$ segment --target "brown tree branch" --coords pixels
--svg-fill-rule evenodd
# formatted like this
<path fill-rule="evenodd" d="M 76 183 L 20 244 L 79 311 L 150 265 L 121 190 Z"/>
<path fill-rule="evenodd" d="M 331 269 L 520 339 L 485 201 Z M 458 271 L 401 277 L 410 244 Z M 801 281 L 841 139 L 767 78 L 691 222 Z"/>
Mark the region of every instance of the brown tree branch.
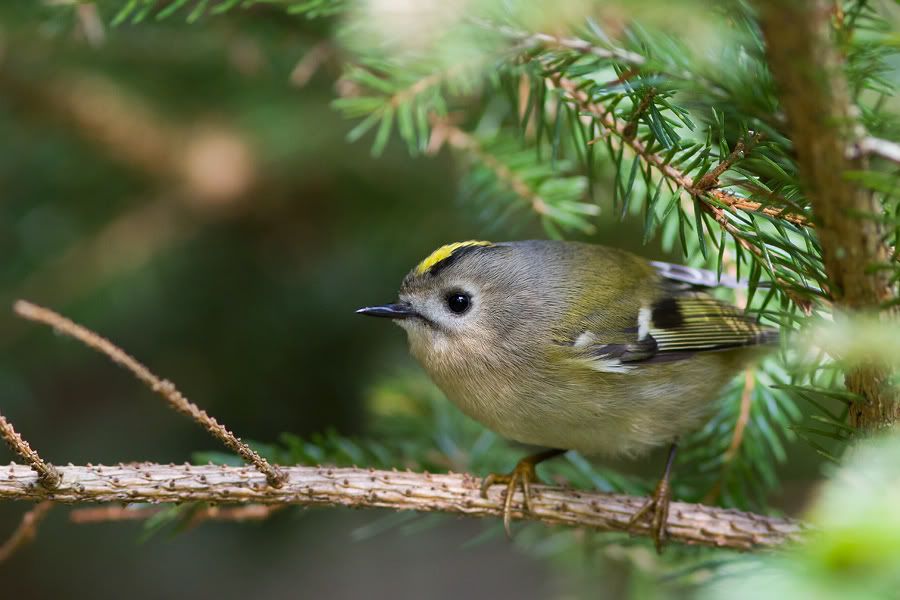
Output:
<path fill-rule="evenodd" d="M 825 267 L 836 308 L 851 311 L 872 311 L 895 298 L 896 290 L 887 271 L 868 268 L 872 265 L 891 261 L 891 250 L 884 242 L 884 227 L 877 217 L 883 211 L 875 194 L 845 178 L 846 171 L 866 169 L 866 156 L 848 157 L 847 148 L 861 143 L 857 109 L 852 103 L 843 69 L 843 58 L 833 42 L 831 14 L 833 3 L 827 0 L 758 0 L 761 27 L 766 41 L 769 63 L 778 86 L 800 168 L 801 182 L 816 214 Z M 889 426 L 900 420 L 900 391 L 890 384 L 891 373 L 884 365 L 864 365 L 846 373 L 847 388 L 864 400 L 851 404 L 850 423 L 859 429 L 868 430 Z M 896 319 L 897 307 L 881 314 L 886 319 Z"/>
<path fill-rule="evenodd" d="M 270 485 L 278 486 L 283 478 L 282 474 L 267 461 L 220 423 L 182 395 L 170 381 L 161 379 L 152 373 L 149 369 L 105 338 L 49 309 L 21 300 L 14 304 L 14 311 L 20 316 L 29 320 L 46 324 L 110 358 L 113 362 L 127 369 L 152 390 L 160 395 L 177 411 L 190 417 L 231 450 L 256 467 L 266 478 Z"/>
<path fill-rule="evenodd" d="M 23 546 L 31 542 L 36 535 L 38 526 L 52 507 L 53 503 L 49 501 L 42 501 L 24 514 L 19 525 L 13 533 L 0 547 L 0 563 L 4 562 Z"/>
<path fill-rule="evenodd" d="M 307 467 L 281 467 L 287 478 L 279 489 L 269 486 L 264 476 L 249 467 L 142 464 L 109 466 L 61 466 L 62 484 L 52 492 L 38 485 L 35 473 L 28 466 L 12 464 L 0 470 L 0 499 L 84 503 L 103 502 L 134 503 L 207 502 L 217 504 L 246 504 L 317 506 L 374 507 L 425 512 L 439 512 L 478 517 L 500 517 L 503 511 L 503 491 L 497 486 L 490 489 L 487 499 L 480 496 L 480 479 L 464 474 L 431 474 L 351 468 Z M 773 547 L 802 539 L 805 529 L 798 521 L 688 503 L 672 502 L 667 529 L 671 540 L 683 543 L 748 550 Z M 533 512 L 526 514 L 516 511 L 514 517 L 548 524 L 583 527 L 604 531 L 626 531 L 630 519 L 643 505 L 645 498 L 566 489 L 537 485 L 532 487 Z M 650 535 L 650 527 L 641 524 L 638 535 Z"/>

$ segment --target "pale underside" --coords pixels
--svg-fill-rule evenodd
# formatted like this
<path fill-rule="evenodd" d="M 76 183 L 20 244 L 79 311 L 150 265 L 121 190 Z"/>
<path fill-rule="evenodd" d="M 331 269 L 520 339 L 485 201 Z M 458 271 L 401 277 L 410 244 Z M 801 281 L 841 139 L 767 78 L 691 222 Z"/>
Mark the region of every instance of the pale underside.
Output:
<path fill-rule="evenodd" d="M 715 281 L 715 273 L 654 262 L 662 278 L 675 280 L 671 294 L 654 305 L 641 306 L 634 316 L 634 327 L 625 341 L 621 334 L 588 328 L 573 332 L 568 340 L 559 340 L 541 372 L 520 373 L 521 364 L 499 360 L 493 365 L 469 365 L 466 373 L 447 373 L 424 362 L 434 380 L 465 413 L 505 437 L 524 443 L 553 448 L 572 449 L 588 455 L 635 455 L 670 441 L 698 427 L 711 411 L 717 395 L 754 353 L 747 349 L 775 340 L 777 333 L 763 327 L 739 309 L 718 300 L 698 289 Z"/>

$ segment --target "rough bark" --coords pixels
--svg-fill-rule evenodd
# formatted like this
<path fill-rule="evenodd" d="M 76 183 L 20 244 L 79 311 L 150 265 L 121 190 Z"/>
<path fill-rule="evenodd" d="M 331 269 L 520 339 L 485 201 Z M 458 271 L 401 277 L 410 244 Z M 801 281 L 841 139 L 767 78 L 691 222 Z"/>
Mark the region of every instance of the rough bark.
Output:
<path fill-rule="evenodd" d="M 435 474 L 348 468 L 308 467 L 282 467 L 286 478 L 279 489 L 267 485 L 265 476 L 250 466 L 245 467 L 139 464 L 108 466 L 58 466 L 62 481 L 52 490 L 40 485 L 37 474 L 28 466 L 12 464 L 0 470 L 0 500 L 52 501 L 59 503 L 119 502 L 124 503 L 168 503 L 195 502 L 280 505 L 370 507 L 445 513 L 482 517 L 501 517 L 503 486 L 493 486 L 485 499 L 479 495 L 480 480 L 466 474 Z M 778 546 L 801 538 L 805 528 L 796 521 L 689 503 L 672 502 L 668 525 L 670 539 L 675 542 L 746 550 Z M 630 518 L 645 502 L 646 498 L 539 486 L 532 486 L 533 513 L 523 516 L 518 509 L 522 502 L 517 497 L 515 517 L 549 524 L 584 527 L 605 531 L 625 531 Z M 649 536 L 650 526 L 642 526 L 633 533 Z"/>

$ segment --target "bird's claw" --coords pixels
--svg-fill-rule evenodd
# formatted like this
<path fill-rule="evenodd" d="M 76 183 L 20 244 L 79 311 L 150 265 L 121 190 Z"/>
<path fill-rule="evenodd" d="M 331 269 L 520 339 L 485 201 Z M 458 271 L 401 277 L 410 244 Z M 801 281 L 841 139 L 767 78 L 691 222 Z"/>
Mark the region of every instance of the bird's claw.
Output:
<path fill-rule="evenodd" d="M 632 517 L 627 526 L 628 530 L 634 532 L 635 529 L 639 529 L 638 525 L 645 516 L 650 515 L 651 532 L 657 552 L 661 554 L 668 534 L 667 525 L 671 495 L 671 490 L 667 479 L 663 479 L 657 485 L 652 495 Z"/>
<path fill-rule="evenodd" d="M 504 528 L 508 537 L 511 537 L 511 520 L 513 499 L 517 486 L 521 487 L 523 495 L 523 512 L 531 512 L 532 508 L 531 493 L 530 487 L 532 483 L 539 482 L 535 469 L 535 464 L 526 458 L 518 462 L 514 469 L 508 474 L 501 474 L 491 473 L 483 479 L 481 487 L 481 496 L 487 499 L 487 492 L 489 487 L 496 484 L 506 484 L 503 513 Z"/>

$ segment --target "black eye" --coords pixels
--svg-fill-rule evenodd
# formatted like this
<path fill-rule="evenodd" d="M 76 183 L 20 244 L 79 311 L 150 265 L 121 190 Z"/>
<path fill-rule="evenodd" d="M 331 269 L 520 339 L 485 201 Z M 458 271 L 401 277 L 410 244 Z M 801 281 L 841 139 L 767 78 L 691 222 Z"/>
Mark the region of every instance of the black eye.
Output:
<path fill-rule="evenodd" d="M 468 294 L 461 292 L 451 292 L 446 297 L 446 302 L 449 309 L 456 314 L 461 314 L 467 311 L 471 303 L 471 299 Z"/>

